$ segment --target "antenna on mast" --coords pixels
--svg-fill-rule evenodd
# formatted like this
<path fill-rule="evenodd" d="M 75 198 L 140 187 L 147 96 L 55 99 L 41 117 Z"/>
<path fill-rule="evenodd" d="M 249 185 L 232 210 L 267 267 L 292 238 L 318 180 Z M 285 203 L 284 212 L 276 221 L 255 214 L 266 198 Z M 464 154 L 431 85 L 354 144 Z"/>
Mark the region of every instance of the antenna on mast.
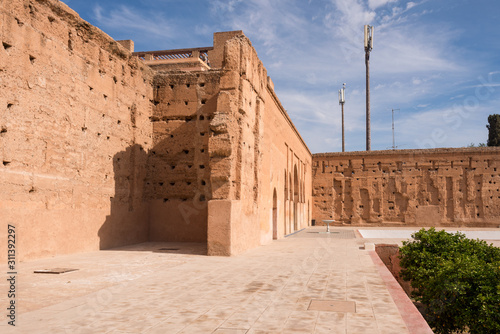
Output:
<path fill-rule="evenodd" d="M 342 152 L 345 152 L 345 141 L 344 122 L 344 113 L 345 93 L 345 89 L 346 83 L 344 83 L 342 89 L 339 90 L 339 104 L 341 105 L 342 125 Z"/>
<path fill-rule="evenodd" d="M 364 44 L 365 54 L 366 76 L 366 150 L 369 151 L 371 150 L 371 141 L 370 120 L 370 99 L 369 66 L 369 61 L 370 51 L 372 50 L 373 46 L 374 26 L 364 25 Z"/>

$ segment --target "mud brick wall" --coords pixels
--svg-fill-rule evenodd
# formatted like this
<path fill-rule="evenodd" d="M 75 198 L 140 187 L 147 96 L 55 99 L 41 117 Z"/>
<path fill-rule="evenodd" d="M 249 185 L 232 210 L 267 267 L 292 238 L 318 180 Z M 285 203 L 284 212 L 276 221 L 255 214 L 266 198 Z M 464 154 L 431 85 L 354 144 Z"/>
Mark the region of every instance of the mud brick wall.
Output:
<path fill-rule="evenodd" d="M 210 125 L 209 151 L 210 161 L 212 198 L 208 205 L 208 250 L 210 255 L 224 255 L 237 254 L 246 250 L 282 237 L 288 233 L 307 226 L 307 202 L 311 199 L 305 185 L 311 178 L 311 154 L 281 105 L 267 76 L 267 72 L 250 42 L 243 34 L 225 41 L 220 84 L 216 111 Z M 286 186 L 287 180 L 295 176 L 295 187 Z"/>
<path fill-rule="evenodd" d="M 483 148 L 379 151 L 314 154 L 313 159 L 313 218 L 319 222 L 324 219 L 334 219 L 344 224 L 402 225 L 417 226 L 499 226 L 500 219 L 500 148 Z"/>
<path fill-rule="evenodd" d="M 154 79 L 154 111 L 151 120 L 153 124 L 153 145 L 147 164 L 146 197 L 151 204 L 150 217 L 150 241 L 182 241 L 207 242 L 207 203 L 211 199 L 210 164 L 208 145 L 210 133 L 210 124 L 216 110 L 219 88 L 220 72 L 215 70 L 208 72 L 159 72 Z"/>
<path fill-rule="evenodd" d="M 147 241 L 182 241 L 207 242 L 209 255 L 233 255 L 268 242 L 307 226 L 311 213 L 311 154 L 274 92 L 274 87 L 249 40 L 239 31 L 214 33 L 214 48 L 208 48 L 211 67 L 206 65 L 187 68 L 176 66 L 156 66 L 150 61 L 147 65 L 120 44 L 83 20 L 67 6 L 56 0 L 14 0 L 0 3 L 0 187 L 1 246 L 6 240 L 7 223 L 17 226 L 19 260 L 109 248 Z"/>
<path fill-rule="evenodd" d="M 143 199 L 144 180 L 146 173 L 147 152 L 152 145 L 150 116 L 153 104 L 153 73 L 110 37 L 81 19 L 77 14 L 61 2 L 50 0 L 39 1 L 18 0 L 0 2 L 0 218 L 0 246 L 6 242 L 6 223 L 15 224 L 18 237 L 18 260 L 106 248 L 148 240 L 148 208 Z M 1 261 L 6 253 L 2 252 L 0 256 Z"/>

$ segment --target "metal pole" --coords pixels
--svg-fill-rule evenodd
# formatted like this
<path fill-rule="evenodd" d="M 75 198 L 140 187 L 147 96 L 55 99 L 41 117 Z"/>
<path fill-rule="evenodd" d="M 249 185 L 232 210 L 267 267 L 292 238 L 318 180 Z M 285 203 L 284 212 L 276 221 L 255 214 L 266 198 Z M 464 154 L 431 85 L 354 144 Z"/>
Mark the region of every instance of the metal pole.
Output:
<path fill-rule="evenodd" d="M 370 85 L 369 64 L 369 52 L 370 54 L 369 48 L 367 48 L 365 53 L 366 75 L 366 151 L 370 151 L 371 149 L 371 141 L 370 120 Z"/>
<path fill-rule="evenodd" d="M 339 90 L 339 104 L 341 105 L 342 125 L 342 152 L 345 152 L 345 140 L 344 121 L 344 114 L 345 94 L 345 88 L 346 84 L 344 83 L 342 88 L 343 89 Z"/>
<path fill-rule="evenodd" d="M 394 151 L 395 149 L 395 142 L 394 127 L 394 109 L 392 109 L 392 131 L 393 143 L 392 147 Z"/>
<path fill-rule="evenodd" d="M 342 117 L 342 152 L 345 152 L 345 140 L 344 123 L 344 103 L 341 103 Z"/>
<path fill-rule="evenodd" d="M 394 111 L 397 110 L 401 110 L 399 109 L 392 109 L 392 131 L 393 141 L 393 145 L 392 147 L 394 151 L 396 149 L 395 140 L 395 134 L 394 117 Z"/>
<path fill-rule="evenodd" d="M 365 53 L 366 75 L 366 150 L 369 151 L 371 150 L 371 139 L 370 118 L 370 85 L 369 62 L 370 52 L 373 47 L 373 38 L 374 28 L 373 26 L 365 25 L 364 28 L 364 41 Z"/>

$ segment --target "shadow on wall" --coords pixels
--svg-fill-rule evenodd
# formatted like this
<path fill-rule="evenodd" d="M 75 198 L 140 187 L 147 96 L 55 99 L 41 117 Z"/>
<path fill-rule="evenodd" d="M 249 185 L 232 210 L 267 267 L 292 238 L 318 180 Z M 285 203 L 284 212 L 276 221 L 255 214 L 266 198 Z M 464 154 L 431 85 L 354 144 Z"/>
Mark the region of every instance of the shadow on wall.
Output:
<path fill-rule="evenodd" d="M 149 212 L 148 204 L 144 199 L 144 189 L 146 174 L 146 165 L 148 158 L 148 154 L 141 145 L 136 144 L 129 147 L 124 151 L 118 152 L 113 158 L 114 180 L 115 189 L 114 196 L 110 198 L 110 215 L 106 216 L 106 220 L 99 230 L 98 235 L 100 239 L 100 249 L 106 249 L 148 241 L 149 226 L 148 221 Z"/>
<path fill-rule="evenodd" d="M 195 120 L 196 116 L 189 116 L 187 121 L 183 119 L 170 120 L 166 119 L 154 121 L 155 145 L 148 153 L 137 143 L 116 154 L 113 159 L 115 194 L 111 199 L 110 214 L 99 230 L 100 249 L 106 249 L 150 241 L 159 242 L 184 242 L 207 243 L 208 201 L 211 195 L 209 178 L 210 173 L 208 162 L 208 131 Z"/>

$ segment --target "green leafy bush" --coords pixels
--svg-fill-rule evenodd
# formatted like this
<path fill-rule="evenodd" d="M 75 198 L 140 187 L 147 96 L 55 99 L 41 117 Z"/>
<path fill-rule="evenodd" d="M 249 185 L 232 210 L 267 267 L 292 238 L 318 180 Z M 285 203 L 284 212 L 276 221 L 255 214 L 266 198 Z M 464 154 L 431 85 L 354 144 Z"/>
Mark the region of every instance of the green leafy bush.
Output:
<path fill-rule="evenodd" d="M 452 234 L 432 228 L 428 230 L 422 229 L 412 235 L 414 240 L 404 242 L 400 250 L 401 265 L 402 269 L 401 275 L 404 280 L 410 281 L 413 289 L 412 296 L 423 304 L 426 309 L 424 316 L 436 333 L 457 333 L 467 331 L 473 334 L 500 333 L 500 249 L 492 246 L 483 241 L 467 239 L 463 233 Z"/>

